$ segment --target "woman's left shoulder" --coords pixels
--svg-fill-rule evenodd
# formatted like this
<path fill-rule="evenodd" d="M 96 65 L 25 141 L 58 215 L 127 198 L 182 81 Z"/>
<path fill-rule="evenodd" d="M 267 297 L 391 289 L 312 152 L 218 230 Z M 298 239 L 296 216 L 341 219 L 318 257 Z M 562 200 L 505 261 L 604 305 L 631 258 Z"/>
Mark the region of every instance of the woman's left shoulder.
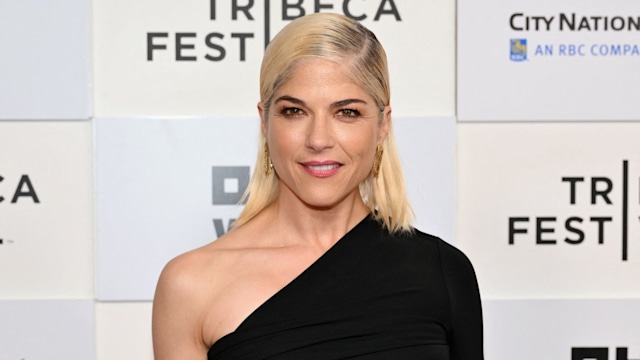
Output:
<path fill-rule="evenodd" d="M 414 228 L 413 230 L 402 235 L 402 237 L 406 243 L 415 248 L 416 250 L 423 249 L 435 254 L 439 257 L 443 267 L 465 268 L 473 271 L 473 267 L 469 258 L 465 253 L 454 245 L 437 236 L 427 233 L 426 233 Z"/>
<path fill-rule="evenodd" d="M 436 248 L 444 246 L 450 246 L 447 242 L 441 239 L 440 237 L 427 233 L 415 228 L 411 228 L 410 230 L 404 231 L 399 232 L 391 236 L 396 238 L 396 241 L 400 241 L 414 247 L 427 247 Z"/>

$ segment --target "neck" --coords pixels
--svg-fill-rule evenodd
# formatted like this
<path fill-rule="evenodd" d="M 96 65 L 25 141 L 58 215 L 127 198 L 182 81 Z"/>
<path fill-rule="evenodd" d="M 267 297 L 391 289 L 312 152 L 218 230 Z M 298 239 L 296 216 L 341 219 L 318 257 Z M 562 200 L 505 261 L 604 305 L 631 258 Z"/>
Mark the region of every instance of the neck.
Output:
<path fill-rule="evenodd" d="M 281 239 L 285 245 L 304 245 L 316 247 L 322 250 L 326 250 L 332 246 L 350 230 L 358 224 L 369 212 L 357 191 L 351 194 L 334 206 L 322 208 L 310 206 L 294 196 L 281 193 L 277 200 L 265 210 L 268 216 L 272 228 L 282 235 Z"/>

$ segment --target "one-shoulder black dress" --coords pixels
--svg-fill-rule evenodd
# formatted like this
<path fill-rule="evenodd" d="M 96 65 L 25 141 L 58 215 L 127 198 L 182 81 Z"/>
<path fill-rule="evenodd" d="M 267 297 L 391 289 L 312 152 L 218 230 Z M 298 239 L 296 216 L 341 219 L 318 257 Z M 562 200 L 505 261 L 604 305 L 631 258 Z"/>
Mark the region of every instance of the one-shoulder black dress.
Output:
<path fill-rule="evenodd" d="M 208 360 L 275 359 L 331 359 L 474 360 L 483 359 L 483 345 L 481 303 L 475 274 L 471 264 L 464 254 L 440 239 L 417 231 L 407 234 L 391 235 L 369 215 L 301 274 L 257 309 L 233 332 L 219 339 L 208 351 Z"/>

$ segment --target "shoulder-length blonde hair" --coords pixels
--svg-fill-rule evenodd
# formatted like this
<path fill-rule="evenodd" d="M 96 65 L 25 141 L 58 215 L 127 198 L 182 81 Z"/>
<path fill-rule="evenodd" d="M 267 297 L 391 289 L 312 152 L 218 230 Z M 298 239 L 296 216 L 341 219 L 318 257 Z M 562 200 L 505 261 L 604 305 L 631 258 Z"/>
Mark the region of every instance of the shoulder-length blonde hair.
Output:
<path fill-rule="evenodd" d="M 260 95 L 264 114 L 268 114 L 274 94 L 288 77 L 299 62 L 306 59 L 325 59 L 338 62 L 347 66 L 347 73 L 366 91 L 371 95 L 380 110 L 390 104 L 390 89 L 386 53 L 374 34 L 364 26 L 345 16 L 327 13 L 317 13 L 308 15 L 292 21 L 279 32 L 266 48 L 260 72 Z M 390 119 L 388 134 L 383 144 L 384 151 L 378 176 L 374 177 L 372 172 L 359 186 L 361 196 L 373 216 L 392 232 L 411 230 L 413 212 L 406 195 L 405 187 Z M 265 171 L 265 137 L 261 136 L 257 162 L 248 188 L 243 198 L 247 200 L 246 206 L 234 224 L 234 228 L 241 226 L 254 217 L 275 200 L 279 193 L 279 180 L 276 174 L 268 176 Z M 385 114 L 381 110 L 380 122 Z"/>

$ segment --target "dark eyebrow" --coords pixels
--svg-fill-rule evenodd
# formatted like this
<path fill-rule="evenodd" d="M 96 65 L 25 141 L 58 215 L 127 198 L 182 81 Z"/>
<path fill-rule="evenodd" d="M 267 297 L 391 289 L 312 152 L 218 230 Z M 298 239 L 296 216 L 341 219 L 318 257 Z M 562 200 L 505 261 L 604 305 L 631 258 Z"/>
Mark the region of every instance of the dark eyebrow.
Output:
<path fill-rule="evenodd" d="M 367 102 L 366 101 L 359 99 L 347 99 L 339 101 L 333 103 L 332 106 L 332 107 L 336 108 L 337 107 L 343 107 L 349 105 L 353 103 L 358 103 L 365 104 L 366 106 Z"/>
<path fill-rule="evenodd" d="M 287 95 L 285 95 L 278 98 L 274 101 L 274 104 L 279 102 L 282 101 L 288 101 L 298 105 L 305 105 L 304 101 L 301 100 Z"/>
<path fill-rule="evenodd" d="M 363 100 L 359 99 L 346 99 L 342 100 L 332 103 L 331 106 L 332 108 L 343 107 L 355 103 L 367 104 L 367 102 Z M 305 105 L 305 102 L 302 100 L 288 95 L 284 95 L 276 99 L 273 103 L 277 103 L 281 101 L 287 101 L 299 105 Z"/>

